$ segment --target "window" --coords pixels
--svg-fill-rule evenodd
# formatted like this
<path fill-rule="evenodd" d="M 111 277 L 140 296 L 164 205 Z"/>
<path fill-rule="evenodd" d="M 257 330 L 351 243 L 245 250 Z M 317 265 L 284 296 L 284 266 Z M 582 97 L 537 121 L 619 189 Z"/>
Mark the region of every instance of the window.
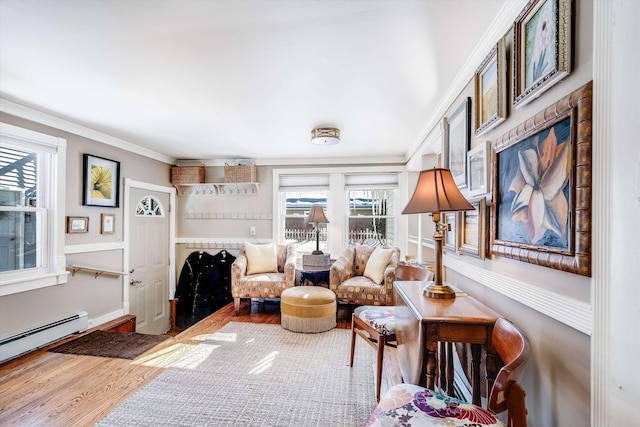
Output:
<path fill-rule="evenodd" d="M 288 244 L 296 244 L 298 254 L 310 253 L 316 249 L 316 234 L 313 225 L 305 222 L 312 205 L 321 205 L 326 213 L 328 204 L 329 174 L 309 174 L 282 174 L 277 177 L 279 201 L 278 231 L 279 240 Z M 328 233 L 327 224 L 320 224 L 318 239 L 320 251 L 326 251 L 328 246 Z"/>
<path fill-rule="evenodd" d="M 20 128 L 0 122 L 0 295 L 5 295 L 26 290 L 63 283 L 66 279 L 66 272 L 64 268 L 64 213 L 64 162 L 66 140 Z"/>
<path fill-rule="evenodd" d="M 385 245 L 394 246 L 394 203 L 396 190 L 388 189 L 375 189 L 371 190 L 354 190 L 348 191 L 349 205 L 348 232 L 348 244 Z"/>
<path fill-rule="evenodd" d="M 317 204 L 323 207 L 330 224 L 322 224 L 320 228 L 319 241 L 320 250 L 335 257 L 339 255 L 347 244 L 355 243 L 396 246 L 406 234 L 406 221 L 399 221 L 399 206 L 403 205 L 402 193 L 406 192 L 407 175 L 402 167 L 386 166 L 343 167 L 273 169 L 274 195 L 274 227 L 273 232 L 279 242 L 296 242 L 299 246 L 299 252 L 308 253 L 315 249 L 315 233 L 312 226 L 303 224 L 311 205 Z"/>
<path fill-rule="evenodd" d="M 316 234 L 314 226 L 306 221 L 310 208 L 315 205 L 321 206 L 326 212 L 327 208 L 327 191 L 310 191 L 308 192 L 283 192 L 285 210 L 284 215 L 284 241 L 288 244 L 297 244 L 297 253 L 310 253 L 316 249 Z M 319 224 L 318 243 L 319 249 L 324 252 L 327 251 L 327 224 Z"/>

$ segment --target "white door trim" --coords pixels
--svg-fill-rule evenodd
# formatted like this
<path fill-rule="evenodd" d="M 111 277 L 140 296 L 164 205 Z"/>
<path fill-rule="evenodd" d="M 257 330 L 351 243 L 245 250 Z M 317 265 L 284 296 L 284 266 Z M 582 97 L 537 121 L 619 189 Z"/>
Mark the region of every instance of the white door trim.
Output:
<path fill-rule="evenodd" d="M 130 232 L 129 209 L 136 209 L 136 204 L 129 205 L 129 201 L 131 188 L 135 188 L 169 194 L 169 206 L 167 209 L 169 217 L 169 246 L 168 250 L 169 258 L 169 276 L 168 280 L 169 286 L 169 292 L 168 299 L 171 300 L 175 294 L 176 281 L 175 274 L 176 219 L 175 216 L 176 188 L 172 187 L 158 185 L 134 180 L 129 178 L 124 178 L 124 200 L 125 208 L 123 213 L 124 241 L 123 260 L 124 270 L 126 274 L 123 281 L 123 309 L 125 314 L 130 313 L 129 284 L 129 276 L 130 266 L 129 262 L 130 246 Z"/>

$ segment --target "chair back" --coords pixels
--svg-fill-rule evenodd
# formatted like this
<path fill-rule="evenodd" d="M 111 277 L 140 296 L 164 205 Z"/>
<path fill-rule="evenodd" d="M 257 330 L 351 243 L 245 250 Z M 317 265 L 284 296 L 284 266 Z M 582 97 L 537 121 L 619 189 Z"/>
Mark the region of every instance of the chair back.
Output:
<path fill-rule="evenodd" d="M 433 280 L 434 273 L 428 270 L 428 269 L 417 266 L 407 265 L 398 265 L 396 268 L 396 280 L 401 281 L 428 281 Z"/>
<path fill-rule="evenodd" d="M 495 323 L 492 336 L 492 343 L 504 365 L 500 370 L 497 375 L 489 396 L 488 409 L 495 413 L 499 413 L 508 410 L 508 427 L 526 427 L 526 409 L 524 392 L 519 383 L 522 377 L 526 363 L 530 354 L 530 345 L 528 340 L 520 330 L 507 320 L 500 318 Z"/>

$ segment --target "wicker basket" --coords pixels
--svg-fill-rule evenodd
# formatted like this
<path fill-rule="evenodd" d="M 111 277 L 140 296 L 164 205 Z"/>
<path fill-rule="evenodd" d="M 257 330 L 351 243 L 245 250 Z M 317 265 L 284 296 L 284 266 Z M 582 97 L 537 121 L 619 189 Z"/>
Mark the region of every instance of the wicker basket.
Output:
<path fill-rule="evenodd" d="M 253 165 L 238 165 L 234 166 L 226 165 L 224 167 L 224 183 L 233 183 L 256 182 L 257 180 L 256 167 Z"/>
<path fill-rule="evenodd" d="M 205 166 L 188 167 L 184 167 L 172 166 L 171 171 L 171 183 L 175 185 L 176 184 L 196 184 L 205 182 Z"/>

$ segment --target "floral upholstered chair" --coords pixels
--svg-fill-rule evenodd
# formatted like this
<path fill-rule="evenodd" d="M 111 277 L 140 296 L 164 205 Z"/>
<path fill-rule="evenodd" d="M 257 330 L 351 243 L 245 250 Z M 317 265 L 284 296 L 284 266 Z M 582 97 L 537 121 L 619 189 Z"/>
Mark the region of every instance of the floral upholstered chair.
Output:
<path fill-rule="evenodd" d="M 296 246 L 292 245 L 283 245 L 274 243 L 259 245 L 245 243 L 232 266 L 232 276 L 231 291 L 234 301 L 235 315 L 239 314 L 240 303 L 241 299 L 252 298 L 280 298 L 282 291 L 295 285 Z"/>
<path fill-rule="evenodd" d="M 527 338 L 510 322 L 502 318 L 497 320 L 492 333 L 492 342 L 504 365 L 498 373 L 490 391 L 486 409 L 440 393 L 433 390 L 410 384 L 401 384 L 391 387 L 382 398 L 366 424 L 366 427 L 416 426 L 487 427 L 527 427 L 525 393 L 520 384 L 523 372 L 530 353 L 530 347 Z M 507 411 L 506 425 L 495 415 Z"/>
<path fill-rule="evenodd" d="M 352 314 L 350 360 L 350 366 L 353 366 L 355 351 L 356 336 L 362 337 L 364 341 L 376 350 L 377 357 L 376 376 L 376 402 L 380 399 L 384 350 L 386 346 L 396 347 L 396 337 L 395 306 L 384 306 L 366 305 L 357 307 Z M 400 265 L 396 268 L 396 281 L 415 281 L 417 287 L 420 282 L 433 280 L 433 273 L 427 269 L 416 266 Z"/>
<path fill-rule="evenodd" d="M 386 248 L 378 246 L 358 245 L 348 245 L 343 252 L 330 268 L 330 289 L 336 293 L 337 301 L 361 305 L 393 305 L 393 283 L 395 279 L 395 273 L 400 257 L 400 251 L 398 247 Z"/>

